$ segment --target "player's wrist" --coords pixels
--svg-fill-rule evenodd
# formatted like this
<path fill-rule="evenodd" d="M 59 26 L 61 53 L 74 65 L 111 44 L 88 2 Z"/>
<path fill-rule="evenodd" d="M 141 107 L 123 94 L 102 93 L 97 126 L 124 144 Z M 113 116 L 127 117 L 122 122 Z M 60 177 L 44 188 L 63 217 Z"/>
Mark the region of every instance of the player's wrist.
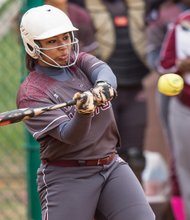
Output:
<path fill-rule="evenodd" d="M 112 100 L 116 95 L 117 97 L 117 93 L 116 91 L 108 82 L 104 81 L 97 81 L 95 84 L 94 88 L 91 91 L 94 97 L 94 99 L 96 103 L 98 106 L 106 104 L 107 102 Z"/>

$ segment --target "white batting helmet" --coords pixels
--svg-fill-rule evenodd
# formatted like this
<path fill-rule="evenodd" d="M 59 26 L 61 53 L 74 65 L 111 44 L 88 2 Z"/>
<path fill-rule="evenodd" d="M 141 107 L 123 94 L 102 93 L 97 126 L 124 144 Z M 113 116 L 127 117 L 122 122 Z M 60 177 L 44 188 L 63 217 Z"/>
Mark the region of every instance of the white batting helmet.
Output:
<path fill-rule="evenodd" d="M 40 48 L 36 43 L 35 40 L 41 40 L 45 39 L 61 34 L 71 32 L 73 37 L 73 42 L 74 40 L 74 36 L 73 31 L 79 30 L 78 29 L 74 27 L 72 23 L 68 17 L 64 12 L 57 8 L 49 5 L 42 5 L 44 6 L 40 6 L 33 8 L 29 9 L 23 16 L 21 21 L 20 28 L 21 36 L 23 40 L 24 46 L 26 51 L 31 57 L 35 59 L 39 58 Z"/>

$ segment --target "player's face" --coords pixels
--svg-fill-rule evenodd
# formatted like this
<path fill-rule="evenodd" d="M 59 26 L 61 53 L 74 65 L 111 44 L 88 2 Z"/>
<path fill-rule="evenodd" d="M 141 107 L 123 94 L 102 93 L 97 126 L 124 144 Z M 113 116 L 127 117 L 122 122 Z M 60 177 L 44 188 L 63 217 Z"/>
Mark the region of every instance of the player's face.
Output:
<path fill-rule="evenodd" d="M 70 56 L 71 48 L 71 38 L 69 33 L 64 33 L 66 34 L 61 34 L 47 39 L 41 40 L 39 41 L 40 45 L 41 48 L 44 48 L 42 49 L 40 49 L 45 55 L 41 54 L 42 59 L 49 63 L 54 64 L 53 60 L 62 66 L 66 64 L 67 64 L 68 60 Z M 45 63 L 40 60 L 39 59 L 39 64 L 43 66 L 47 66 L 49 65 Z M 47 58 L 50 57 L 51 59 Z M 48 56 L 45 56 L 46 54 Z"/>

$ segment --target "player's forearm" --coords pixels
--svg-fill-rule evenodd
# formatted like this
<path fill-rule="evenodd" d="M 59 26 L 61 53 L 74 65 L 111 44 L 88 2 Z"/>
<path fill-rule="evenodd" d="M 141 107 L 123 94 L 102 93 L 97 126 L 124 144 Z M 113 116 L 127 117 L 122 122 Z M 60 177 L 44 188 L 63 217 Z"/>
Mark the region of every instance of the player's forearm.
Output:
<path fill-rule="evenodd" d="M 91 127 L 92 114 L 87 114 L 83 115 L 76 112 L 76 113 L 72 119 L 68 122 L 61 126 L 59 126 L 59 135 L 62 141 L 68 144 L 73 145 L 77 144 L 78 143 L 86 136 L 87 136 Z"/>
<path fill-rule="evenodd" d="M 115 89 L 117 88 L 117 81 L 116 77 L 111 69 L 107 64 L 102 64 L 104 65 L 100 66 L 93 71 L 92 74 L 92 81 L 95 83 L 99 81 L 104 81 L 108 83 Z"/>

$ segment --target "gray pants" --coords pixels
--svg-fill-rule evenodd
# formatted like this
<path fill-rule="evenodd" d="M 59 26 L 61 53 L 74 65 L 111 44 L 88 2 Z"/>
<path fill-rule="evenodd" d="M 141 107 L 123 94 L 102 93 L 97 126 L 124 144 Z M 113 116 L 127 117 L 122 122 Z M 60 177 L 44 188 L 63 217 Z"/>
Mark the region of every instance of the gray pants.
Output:
<path fill-rule="evenodd" d="M 169 123 L 171 134 L 172 141 L 175 160 L 176 165 L 176 169 L 180 187 L 181 192 L 184 202 L 185 206 L 186 218 L 188 220 L 190 220 L 190 189 L 189 185 L 190 181 L 190 143 L 189 139 L 190 131 L 190 108 L 185 106 L 178 101 L 177 98 L 173 97 L 170 104 L 169 109 Z"/>
<path fill-rule="evenodd" d="M 93 220 L 96 214 L 96 220 L 155 220 L 154 214 L 146 200 L 142 187 L 133 173 L 127 164 L 117 156 L 115 159 L 110 165 L 103 166 L 81 167 L 64 167 L 46 166 L 42 165 L 38 170 L 38 189 L 40 197 L 42 212 L 42 219 L 45 220 Z"/>

